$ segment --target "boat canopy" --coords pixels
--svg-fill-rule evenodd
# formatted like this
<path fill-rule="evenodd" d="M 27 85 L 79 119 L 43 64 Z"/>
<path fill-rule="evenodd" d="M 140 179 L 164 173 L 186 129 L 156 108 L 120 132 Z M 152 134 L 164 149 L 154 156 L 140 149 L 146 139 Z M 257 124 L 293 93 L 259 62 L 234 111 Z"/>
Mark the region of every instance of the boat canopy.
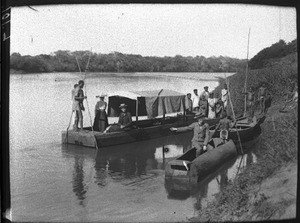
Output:
<path fill-rule="evenodd" d="M 170 113 L 181 112 L 183 113 L 185 110 L 185 95 L 181 93 L 172 90 L 162 89 L 161 90 L 145 91 L 134 91 L 126 92 L 122 91 L 111 94 L 108 98 L 108 117 L 118 117 L 120 113 L 120 109 L 119 107 L 121 103 L 125 103 L 127 106 L 127 111 L 131 113 L 132 116 L 136 116 L 136 104 L 138 100 L 138 116 L 147 116 L 148 118 L 152 118 L 166 114 Z"/>

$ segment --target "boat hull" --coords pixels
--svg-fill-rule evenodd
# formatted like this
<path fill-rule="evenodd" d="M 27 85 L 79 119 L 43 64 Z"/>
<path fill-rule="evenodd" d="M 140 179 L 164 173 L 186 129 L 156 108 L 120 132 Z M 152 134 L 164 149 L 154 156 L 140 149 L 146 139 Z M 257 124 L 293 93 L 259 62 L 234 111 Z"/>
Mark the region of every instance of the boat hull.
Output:
<path fill-rule="evenodd" d="M 129 143 L 137 141 L 142 141 L 151 139 L 155 138 L 164 137 L 173 134 L 170 130 L 171 127 L 180 127 L 189 125 L 194 122 L 195 122 L 195 118 L 188 118 L 186 119 L 180 119 L 172 123 L 159 124 L 146 127 L 139 127 L 128 130 L 121 131 L 117 132 L 106 133 L 94 132 L 89 128 L 85 128 L 84 130 L 80 131 L 68 130 L 70 131 L 62 131 L 62 143 L 79 145 L 89 147 L 104 147 L 114 145 Z M 219 122 L 219 119 L 208 119 L 204 121 L 210 125 L 210 126 L 215 125 Z"/>
<path fill-rule="evenodd" d="M 261 132 L 260 124 L 265 120 L 265 116 L 262 116 L 257 118 L 255 117 L 251 123 L 248 123 L 247 118 L 242 119 L 237 122 L 236 129 L 235 127 L 231 129 L 228 133 L 228 139 L 232 139 L 234 142 L 238 142 L 240 137 L 241 142 L 247 142 L 252 140 L 258 136 Z M 215 131 L 211 128 L 210 132 L 212 133 L 214 132 L 212 135 L 212 137 L 220 137 L 220 132 L 219 130 Z"/>
<path fill-rule="evenodd" d="M 230 140 L 224 144 L 217 147 L 209 150 L 203 154 L 202 154 L 196 158 L 196 149 L 194 148 L 188 151 L 181 156 L 176 159 L 171 161 L 166 165 L 165 172 L 165 178 L 169 180 L 177 181 L 194 184 L 200 181 L 213 172 L 226 162 L 237 156 L 237 152 L 236 147 L 233 141 Z M 187 170 L 183 162 L 183 161 L 187 163 L 189 168 Z"/>

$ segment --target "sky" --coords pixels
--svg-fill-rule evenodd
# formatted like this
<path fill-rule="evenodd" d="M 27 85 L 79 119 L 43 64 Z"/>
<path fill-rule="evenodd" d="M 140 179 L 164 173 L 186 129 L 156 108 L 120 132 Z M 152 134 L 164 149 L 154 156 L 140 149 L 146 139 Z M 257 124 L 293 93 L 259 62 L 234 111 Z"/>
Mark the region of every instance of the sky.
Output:
<path fill-rule="evenodd" d="M 116 51 L 126 54 L 139 54 L 143 56 L 173 56 L 177 55 L 188 56 L 227 56 L 242 59 L 247 59 L 247 52 L 248 34 L 250 28 L 249 51 L 249 59 L 256 55 L 259 51 L 277 42 L 282 39 L 288 43 L 297 38 L 296 19 L 296 9 L 291 7 L 233 4 L 113 4 L 105 5 L 67 5 L 33 6 L 37 11 L 33 10 L 28 7 L 15 7 L 11 9 L 11 53 L 17 52 L 23 55 L 29 55 L 50 54 L 58 50 L 68 50 L 72 51 L 91 50 L 95 53 L 101 53 L 105 54 Z"/>

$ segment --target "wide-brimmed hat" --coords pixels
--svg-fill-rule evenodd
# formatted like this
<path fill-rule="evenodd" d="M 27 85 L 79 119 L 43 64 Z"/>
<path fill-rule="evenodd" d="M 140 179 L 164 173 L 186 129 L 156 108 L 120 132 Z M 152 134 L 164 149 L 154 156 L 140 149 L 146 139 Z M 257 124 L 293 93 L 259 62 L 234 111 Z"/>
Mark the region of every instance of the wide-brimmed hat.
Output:
<path fill-rule="evenodd" d="M 102 93 L 96 97 L 103 98 L 107 96 L 107 95 L 103 93 Z"/>
<path fill-rule="evenodd" d="M 202 112 L 201 113 L 195 114 L 194 119 L 198 119 L 197 120 L 201 118 L 204 118 L 205 116 Z"/>
<path fill-rule="evenodd" d="M 119 108 L 126 108 L 128 106 L 124 103 L 120 104 Z"/>

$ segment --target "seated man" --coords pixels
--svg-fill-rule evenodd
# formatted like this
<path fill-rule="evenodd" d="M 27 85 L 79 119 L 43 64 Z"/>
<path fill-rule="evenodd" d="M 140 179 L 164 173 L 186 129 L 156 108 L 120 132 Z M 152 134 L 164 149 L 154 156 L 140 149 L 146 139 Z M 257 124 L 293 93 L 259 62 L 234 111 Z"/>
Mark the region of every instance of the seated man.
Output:
<path fill-rule="evenodd" d="M 121 114 L 120 112 L 118 123 L 110 125 L 109 128 L 108 126 L 104 132 L 105 133 L 114 132 L 128 129 L 131 126 L 132 122 L 132 117 L 129 111 L 128 113 L 126 110 L 127 105 L 123 103 L 124 104 L 120 104 L 119 108 L 121 109 Z"/>
<path fill-rule="evenodd" d="M 220 121 L 215 130 L 220 129 L 220 138 L 224 141 L 222 142 L 226 143 L 224 142 L 228 140 L 228 135 L 229 129 L 235 126 L 236 122 L 236 119 L 233 123 L 231 118 L 230 116 L 226 116 L 225 113 L 223 113 Z"/>
<path fill-rule="evenodd" d="M 216 112 L 215 110 L 216 114 L 216 118 L 221 118 L 221 117 L 223 113 L 224 112 L 225 112 L 223 105 L 223 103 L 220 99 L 216 104 Z"/>
<path fill-rule="evenodd" d="M 127 105 L 123 103 L 119 107 L 121 110 L 121 114 L 120 112 L 119 119 L 118 124 L 119 124 L 121 129 L 123 129 L 130 126 L 132 123 L 132 118 L 130 113 L 126 111 L 127 107 Z"/>

